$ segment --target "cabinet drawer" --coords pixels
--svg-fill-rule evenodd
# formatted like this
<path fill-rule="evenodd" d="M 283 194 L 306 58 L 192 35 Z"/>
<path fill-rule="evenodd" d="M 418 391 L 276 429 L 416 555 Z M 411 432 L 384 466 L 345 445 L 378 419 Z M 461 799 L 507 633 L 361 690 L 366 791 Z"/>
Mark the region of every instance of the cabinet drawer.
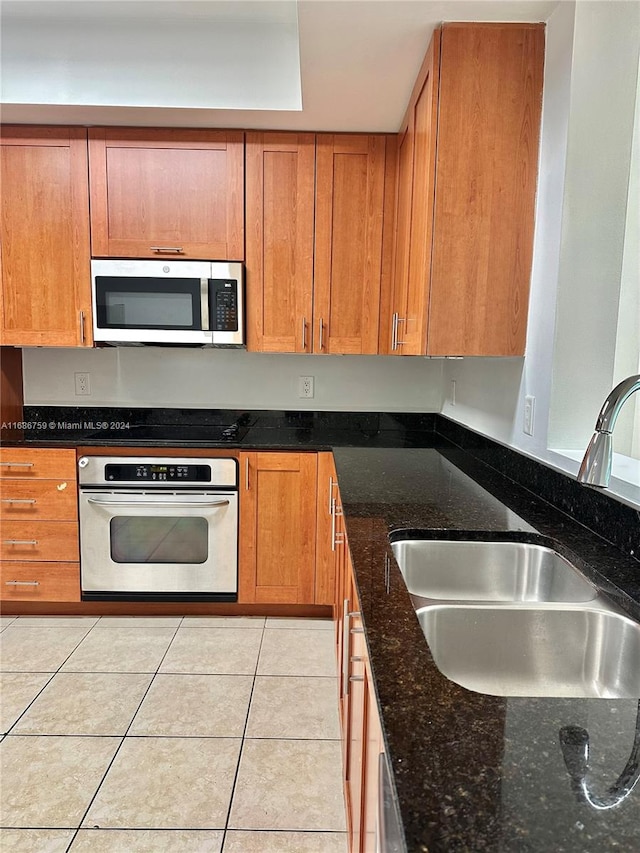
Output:
<path fill-rule="evenodd" d="M 4 560 L 23 561 L 58 561 L 75 562 L 79 560 L 78 537 L 78 525 L 74 522 L 40 521 L 7 521 L 2 524 L 0 544 L 0 558 Z"/>
<path fill-rule="evenodd" d="M 4 523 L 13 520 L 17 521 L 40 520 L 77 521 L 77 498 L 75 481 L 53 480 L 4 480 L 0 489 L 0 516 Z"/>
<path fill-rule="evenodd" d="M 79 602 L 80 598 L 79 565 L 77 562 L 4 562 L 0 568 L 0 596 L 1 600 Z"/>
<path fill-rule="evenodd" d="M 39 478 L 56 479 L 60 481 L 76 481 L 76 457 L 75 450 L 69 449 L 4 448 L 0 448 L 0 478 L 23 479 L 35 479 Z"/>

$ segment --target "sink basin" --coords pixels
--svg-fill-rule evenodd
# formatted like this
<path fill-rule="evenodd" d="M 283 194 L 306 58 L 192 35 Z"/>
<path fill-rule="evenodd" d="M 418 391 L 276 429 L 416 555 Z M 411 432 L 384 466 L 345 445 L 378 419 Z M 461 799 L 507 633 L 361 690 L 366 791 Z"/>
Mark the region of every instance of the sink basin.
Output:
<path fill-rule="evenodd" d="M 550 548 L 534 544 L 510 542 L 412 539 L 393 542 L 391 546 L 410 594 L 424 598 L 446 600 L 525 602 L 586 602 L 596 598 L 597 590 L 572 564 Z"/>
<path fill-rule="evenodd" d="M 435 662 L 444 676 L 469 690 L 499 696 L 617 698 L 640 698 L 640 625 L 622 614 L 587 608 L 546 609 L 525 606 L 503 607 L 437 604 L 425 607 L 416 612 Z"/>

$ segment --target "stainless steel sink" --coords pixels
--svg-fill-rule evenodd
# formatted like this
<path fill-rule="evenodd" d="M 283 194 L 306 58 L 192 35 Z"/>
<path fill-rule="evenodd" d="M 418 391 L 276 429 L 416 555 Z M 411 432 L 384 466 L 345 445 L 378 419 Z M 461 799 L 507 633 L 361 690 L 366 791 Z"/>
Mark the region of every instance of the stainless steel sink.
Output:
<path fill-rule="evenodd" d="M 413 539 L 393 542 L 391 547 L 411 595 L 429 599 L 450 600 L 512 602 L 586 602 L 596 598 L 597 590 L 573 565 L 552 549 L 535 544 L 512 542 Z"/>
<path fill-rule="evenodd" d="M 532 606 L 446 605 L 435 604 L 418 610 L 417 615 L 436 665 L 446 677 L 467 689 L 496 696 L 640 698 L 640 625 L 622 614 L 586 607 L 564 608 L 537 608 Z"/>

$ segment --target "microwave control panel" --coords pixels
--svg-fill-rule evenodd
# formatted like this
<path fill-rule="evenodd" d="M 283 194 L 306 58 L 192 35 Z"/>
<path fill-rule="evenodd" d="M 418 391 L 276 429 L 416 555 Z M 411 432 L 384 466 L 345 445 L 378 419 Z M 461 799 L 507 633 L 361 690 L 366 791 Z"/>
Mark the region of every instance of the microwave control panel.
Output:
<path fill-rule="evenodd" d="M 212 331 L 238 331 L 238 282 L 234 280 L 212 279 L 210 283 L 210 289 L 211 303 L 210 307 Z"/>

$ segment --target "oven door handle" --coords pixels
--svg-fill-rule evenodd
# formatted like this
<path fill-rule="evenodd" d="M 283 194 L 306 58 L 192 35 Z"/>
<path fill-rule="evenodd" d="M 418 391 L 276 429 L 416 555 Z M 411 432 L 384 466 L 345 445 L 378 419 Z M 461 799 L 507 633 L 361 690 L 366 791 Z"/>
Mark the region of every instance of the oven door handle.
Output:
<path fill-rule="evenodd" d="M 87 502 L 94 505 L 113 507 L 132 507 L 155 508 L 161 507 L 180 508 L 193 508 L 222 506 L 229 505 L 230 500 L 223 500 L 207 502 L 187 501 L 183 502 L 157 501 L 142 501 L 138 502 L 130 501 L 108 500 L 102 500 L 88 497 Z"/>

